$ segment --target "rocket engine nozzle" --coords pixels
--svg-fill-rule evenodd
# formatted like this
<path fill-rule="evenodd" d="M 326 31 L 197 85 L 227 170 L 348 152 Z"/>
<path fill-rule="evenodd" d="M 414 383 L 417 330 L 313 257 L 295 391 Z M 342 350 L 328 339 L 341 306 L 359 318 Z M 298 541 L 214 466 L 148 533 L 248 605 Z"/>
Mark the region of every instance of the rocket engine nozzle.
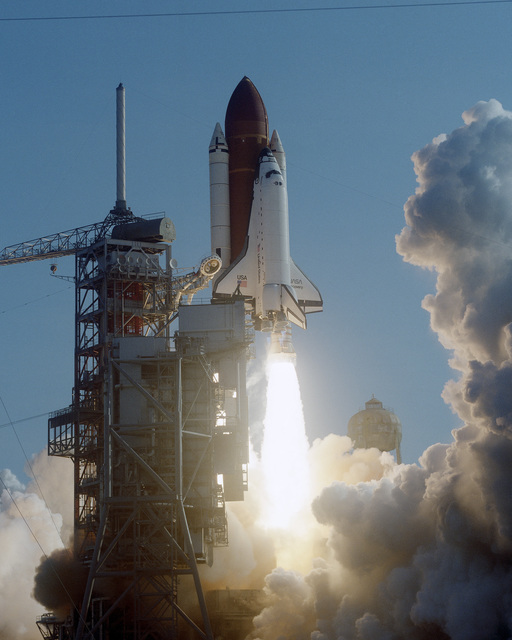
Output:
<path fill-rule="evenodd" d="M 290 326 L 289 325 L 283 330 L 274 330 L 271 334 L 271 340 L 270 344 L 269 355 L 272 360 L 289 361 L 294 362 L 296 359 L 296 353 L 293 346 Z"/>

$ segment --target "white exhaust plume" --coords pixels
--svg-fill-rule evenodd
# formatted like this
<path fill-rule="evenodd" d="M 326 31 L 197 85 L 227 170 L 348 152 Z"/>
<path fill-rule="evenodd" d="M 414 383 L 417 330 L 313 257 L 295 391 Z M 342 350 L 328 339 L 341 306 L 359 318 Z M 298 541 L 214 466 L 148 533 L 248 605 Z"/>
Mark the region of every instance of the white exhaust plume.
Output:
<path fill-rule="evenodd" d="M 262 523 L 265 528 L 289 529 L 305 505 L 305 501 L 310 496 L 310 482 L 307 452 L 308 448 L 299 385 L 293 361 L 281 361 L 272 354 L 268 360 L 267 370 L 268 382 L 264 433 L 261 452 L 261 459 L 265 484 L 265 508 L 262 517 Z"/>

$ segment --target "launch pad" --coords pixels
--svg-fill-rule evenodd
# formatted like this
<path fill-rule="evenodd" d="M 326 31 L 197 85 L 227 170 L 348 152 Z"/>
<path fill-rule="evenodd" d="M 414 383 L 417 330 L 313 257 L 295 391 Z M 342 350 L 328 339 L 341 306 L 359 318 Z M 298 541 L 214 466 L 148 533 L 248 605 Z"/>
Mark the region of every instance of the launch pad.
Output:
<path fill-rule="evenodd" d="M 58 611 L 43 615 L 37 622 L 41 635 L 49 640 L 176 640 L 185 624 L 195 638 L 214 639 L 197 565 L 212 564 L 214 547 L 228 545 L 226 502 L 243 500 L 248 483 L 249 440 L 246 365 L 254 329 L 272 332 L 272 355 L 293 361 L 290 321 L 305 329 L 307 314 L 323 310 L 320 292 L 290 258 L 285 154 L 276 131 L 269 142 L 266 109 L 254 85 L 245 77 L 234 91 L 226 115 L 227 142 L 218 124 L 210 145 L 211 253 L 194 272 L 177 276 L 170 250 L 176 232 L 170 218 L 137 218 L 126 206 L 124 140 L 124 86 L 117 87 L 117 200 L 104 221 L 7 247 L 0 252 L 0 265 L 75 255 L 75 370 L 71 405 L 50 415 L 48 426 L 48 455 L 71 459 L 74 471 L 74 537 L 67 561 L 75 583 L 72 589 L 62 581 L 50 558 L 44 559 L 38 572 L 54 572 L 55 591 L 64 590 Z M 213 281 L 211 303 L 191 304 L 193 296 Z M 177 598 L 182 587 L 196 598 Z M 244 606 L 235 617 L 238 621 L 249 615 Z"/>

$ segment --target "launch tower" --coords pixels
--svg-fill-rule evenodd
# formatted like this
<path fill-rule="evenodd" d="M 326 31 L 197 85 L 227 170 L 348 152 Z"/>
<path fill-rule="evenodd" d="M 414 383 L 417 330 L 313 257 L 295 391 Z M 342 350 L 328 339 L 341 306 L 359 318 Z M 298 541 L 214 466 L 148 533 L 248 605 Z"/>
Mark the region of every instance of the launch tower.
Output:
<path fill-rule="evenodd" d="M 151 220 L 136 218 L 127 207 L 124 186 L 124 87 L 117 89 L 117 139 L 118 161 L 116 206 L 101 223 L 4 248 L 0 255 L 1 265 L 75 254 L 75 371 L 71 405 L 50 415 L 48 430 L 49 455 L 69 458 L 74 466 L 74 539 L 70 557 L 83 577 L 80 600 L 68 602 L 69 616 L 64 620 L 48 614 L 37 621 L 43 637 L 50 639 L 159 640 L 177 638 L 181 624 L 192 628 L 194 637 L 213 638 L 198 573 L 198 563 L 211 563 L 213 547 L 228 544 L 225 500 L 241 500 L 247 486 L 248 438 L 245 370 L 248 343 L 243 301 L 232 300 L 228 304 L 180 306 L 180 301 L 205 286 L 221 267 L 218 255 L 205 259 L 196 271 L 176 278 L 172 273 L 171 244 L 175 237 L 174 225 L 167 217 Z M 186 611 L 178 596 L 183 585 L 197 597 L 194 604 L 200 615 Z"/>
<path fill-rule="evenodd" d="M 246 319 L 254 330 L 271 332 L 273 354 L 293 355 L 290 323 L 306 329 L 306 315 L 322 311 L 322 294 L 291 258 L 285 153 L 276 130 L 269 139 L 267 113 L 259 92 L 245 76 L 233 92 L 226 114 L 226 137 L 217 123 L 209 148 L 212 254 L 192 273 L 176 276 L 170 251 L 176 233 L 170 218 L 140 219 L 128 209 L 125 190 L 124 87 L 117 88 L 117 202 L 103 222 L 7 247 L 0 253 L 0 265 L 75 255 L 75 372 L 71 405 L 51 415 L 48 428 L 49 454 L 71 459 L 74 470 L 74 541 L 69 557 L 80 585 L 78 598 L 69 592 L 65 598 L 70 614 L 62 620 L 55 611 L 42 617 L 37 624 L 47 640 L 172 640 L 185 635 L 180 625 L 185 625 L 195 637 L 214 640 L 198 572 L 198 563 L 212 563 L 213 547 L 227 544 L 226 500 L 242 500 L 247 486 L 248 438 L 246 356 L 252 337 L 246 330 Z M 182 305 L 187 301 L 214 278 L 211 304 Z M 230 622 L 238 624 L 251 613 L 243 605 Z M 179 598 L 184 591 L 197 597 L 189 609 L 190 598 Z M 229 604 L 245 602 L 243 593 Z"/>

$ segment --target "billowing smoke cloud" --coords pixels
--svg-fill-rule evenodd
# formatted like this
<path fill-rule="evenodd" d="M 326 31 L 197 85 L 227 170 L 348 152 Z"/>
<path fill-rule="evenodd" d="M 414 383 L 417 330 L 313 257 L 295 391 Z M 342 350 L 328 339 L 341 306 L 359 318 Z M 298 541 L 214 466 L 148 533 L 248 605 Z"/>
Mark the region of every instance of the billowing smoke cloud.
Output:
<path fill-rule="evenodd" d="M 431 326 L 449 352 L 457 378 L 447 383 L 443 395 L 464 423 L 449 444 L 433 444 L 421 457 L 418 465 L 393 465 L 389 455 L 372 450 L 351 452 L 346 438 L 331 436 L 314 444 L 309 453 L 317 495 L 312 504 L 312 515 L 305 514 L 299 533 L 291 536 L 287 565 L 276 568 L 264 579 L 269 605 L 255 618 L 253 638 L 265 640 L 484 640 L 512 639 L 512 250 L 512 113 L 505 111 L 499 102 L 494 100 L 479 103 L 463 114 L 464 125 L 449 135 L 442 134 L 413 156 L 419 187 L 405 204 L 406 226 L 397 238 L 397 249 L 406 261 L 437 273 L 436 294 L 427 296 L 422 304 L 431 315 Z M 297 569 L 307 555 L 309 570 Z"/>
<path fill-rule="evenodd" d="M 431 325 L 445 348 L 454 350 L 454 366 L 464 371 L 472 359 L 482 363 L 492 362 L 498 367 L 510 360 L 509 337 L 509 324 L 512 320 L 512 301 L 509 294 L 512 280 L 512 262 L 510 251 L 512 232 L 512 114 L 504 110 L 499 102 L 492 100 L 487 103 L 481 102 L 463 114 L 465 125 L 448 136 L 442 135 L 412 156 L 419 185 L 416 195 L 410 197 L 405 206 L 406 227 L 397 239 L 398 252 L 410 263 L 437 271 L 437 293 L 424 298 L 423 305 L 431 315 Z"/>
<path fill-rule="evenodd" d="M 12 640 L 35 640 L 41 637 L 35 624 L 36 618 L 46 610 L 32 598 L 35 571 L 44 553 L 49 554 L 56 548 L 62 547 L 71 530 L 72 510 L 72 464 L 68 461 L 54 458 L 48 459 L 45 450 L 32 461 L 31 465 L 39 485 L 32 483 L 26 488 L 8 469 L 0 471 L 3 482 L 0 500 L 0 637 Z M 41 498 L 41 489 L 47 503 Z"/>

